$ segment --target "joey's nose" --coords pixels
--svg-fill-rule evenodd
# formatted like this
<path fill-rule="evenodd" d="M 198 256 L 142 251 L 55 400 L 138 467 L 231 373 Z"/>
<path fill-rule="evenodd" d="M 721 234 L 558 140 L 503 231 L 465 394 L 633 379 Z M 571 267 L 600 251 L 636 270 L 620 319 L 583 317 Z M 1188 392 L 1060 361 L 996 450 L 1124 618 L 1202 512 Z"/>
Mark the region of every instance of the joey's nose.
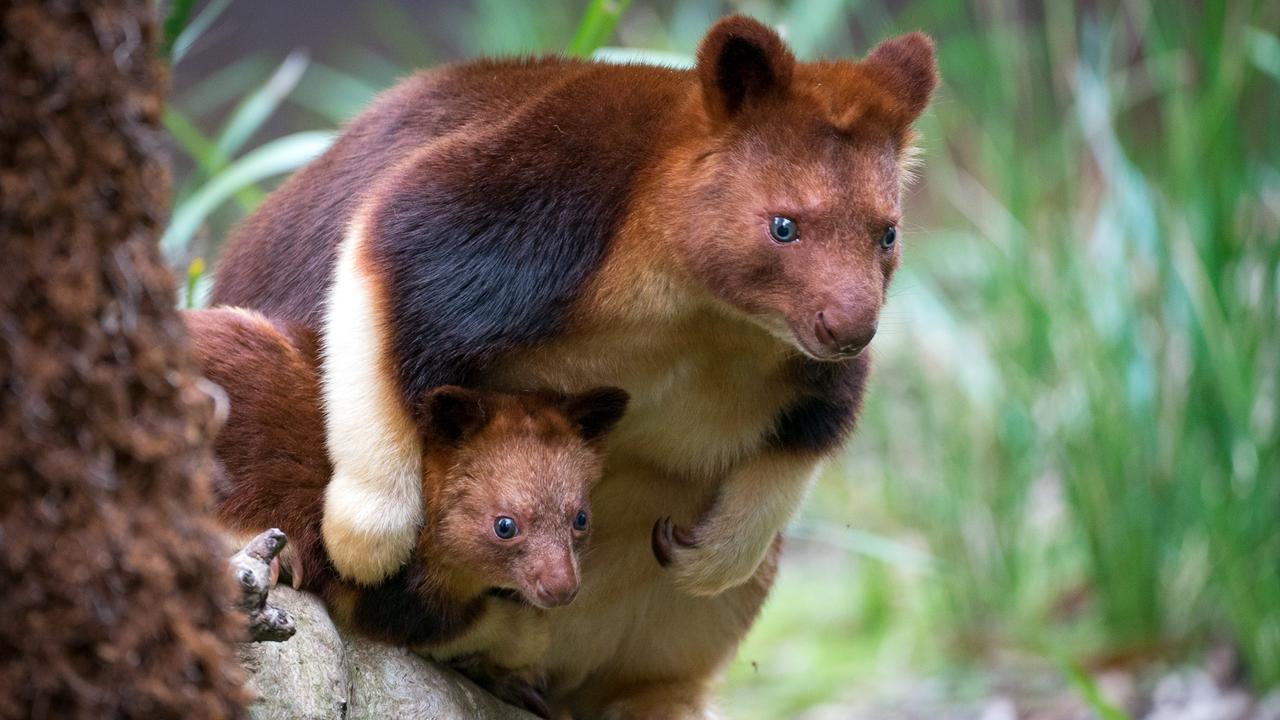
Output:
<path fill-rule="evenodd" d="M 814 333 L 820 345 L 830 356 L 843 358 L 856 356 L 869 344 L 875 335 L 878 327 L 878 317 L 875 313 L 859 312 L 845 312 L 830 309 L 820 311 L 816 314 Z"/>
<path fill-rule="evenodd" d="M 573 601 L 579 591 L 579 583 L 577 574 L 571 567 L 542 574 L 536 582 L 535 592 L 538 602 L 547 607 L 556 607 L 566 605 Z"/>

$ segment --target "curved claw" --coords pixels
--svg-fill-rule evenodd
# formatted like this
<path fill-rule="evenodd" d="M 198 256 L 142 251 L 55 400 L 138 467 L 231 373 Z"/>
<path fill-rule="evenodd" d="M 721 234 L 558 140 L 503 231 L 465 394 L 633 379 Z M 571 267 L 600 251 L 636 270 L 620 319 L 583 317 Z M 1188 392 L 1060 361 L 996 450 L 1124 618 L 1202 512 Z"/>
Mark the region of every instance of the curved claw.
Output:
<path fill-rule="evenodd" d="M 290 639 L 296 632 L 296 626 L 293 618 L 289 612 L 273 604 L 268 602 L 258 611 L 250 613 L 249 620 L 249 628 L 252 639 L 257 642 L 269 641 L 274 642 L 279 642 Z"/>
<path fill-rule="evenodd" d="M 263 562 L 269 562 L 275 558 L 287 544 L 286 534 L 278 528 L 272 528 L 254 537 L 242 550 L 246 555 Z"/>
<path fill-rule="evenodd" d="M 671 516 L 661 518 L 655 522 L 651 535 L 651 544 L 653 553 L 659 564 L 663 567 L 668 567 L 673 563 L 677 549 L 697 547 L 697 539 L 691 532 L 674 523 Z"/>

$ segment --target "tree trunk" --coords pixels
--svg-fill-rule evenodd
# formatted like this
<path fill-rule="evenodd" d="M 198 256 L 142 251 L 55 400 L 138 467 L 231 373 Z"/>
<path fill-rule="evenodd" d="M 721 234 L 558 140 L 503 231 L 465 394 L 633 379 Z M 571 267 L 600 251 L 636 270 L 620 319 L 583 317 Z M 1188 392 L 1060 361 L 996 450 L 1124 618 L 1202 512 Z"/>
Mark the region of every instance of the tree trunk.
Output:
<path fill-rule="evenodd" d="M 194 718 L 241 717 L 245 698 L 233 643 L 243 635 L 243 618 L 230 611 L 233 594 L 223 547 L 206 516 L 212 467 L 207 440 L 215 411 L 192 369 L 174 304 L 174 287 L 155 243 L 168 203 L 167 169 L 159 156 L 164 72 L 156 59 L 157 32 L 152 1 L 4 0 L 0 5 L 0 360 L 0 717 Z"/>

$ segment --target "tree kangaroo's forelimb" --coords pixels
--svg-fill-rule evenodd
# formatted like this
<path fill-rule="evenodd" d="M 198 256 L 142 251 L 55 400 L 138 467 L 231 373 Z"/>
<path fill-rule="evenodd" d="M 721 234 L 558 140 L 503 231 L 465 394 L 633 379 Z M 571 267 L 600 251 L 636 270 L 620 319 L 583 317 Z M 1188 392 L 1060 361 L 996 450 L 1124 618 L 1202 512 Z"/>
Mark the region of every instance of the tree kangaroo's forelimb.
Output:
<path fill-rule="evenodd" d="M 691 528 L 684 528 L 665 517 L 655 522 L 651 540 L 655 558 L 672 573 L 677 585 L 694 596 L 713 596 L 746 582 L 754 574 L 776 536 L 795 515 L 817 474 L 821 462 L 815 455 L 775 452 L 753 460 L 734 470 L 724 482 L 713 505 Z"/>

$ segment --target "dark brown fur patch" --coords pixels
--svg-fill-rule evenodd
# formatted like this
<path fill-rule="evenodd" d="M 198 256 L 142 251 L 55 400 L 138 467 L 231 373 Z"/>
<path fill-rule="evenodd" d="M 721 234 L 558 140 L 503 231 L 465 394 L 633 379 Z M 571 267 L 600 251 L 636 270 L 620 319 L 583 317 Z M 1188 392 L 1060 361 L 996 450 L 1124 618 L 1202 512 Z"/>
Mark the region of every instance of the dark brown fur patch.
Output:
<path fill-rule="evenodd" d="M 870 353 L 865 352 L 858 357 L 842 363 L 822 363 L 803 358 L 795 359 L 793 367 L 793 379 L 796 384 L 798 397 L 780 414 L 772 431 L 770 442 L 773 447 L 795 452 L 830 453 L 851 433 L 859 412 L 870 368 Z"/>
<path fill-rule="evenodd" d="M 434 86 L 451 107 L 492 106 L 491 93 L 502 92 L 508 109 L 496 125 L 491 120 L 459 131 L 388 178 L 373 206 L 371 260 L 386 283 L 392 339 L 405 398 L 414 398 L 440 384 L 474 384 L 474 374 L 491 359 L 566 331 L 570 309 L 600 264 L 626 212 L 637 175 L 653 154 L 664 124 L 686 91 L 677 72 L 641 68 L 621 79 L 614 68 L 569 61 L 541 60 L 528 62 L 480 63 L 442 73 Z M 440 139 L 445 126 L 420 140 Z M 582 103 L 587 95 L 600 101 Z"/>

